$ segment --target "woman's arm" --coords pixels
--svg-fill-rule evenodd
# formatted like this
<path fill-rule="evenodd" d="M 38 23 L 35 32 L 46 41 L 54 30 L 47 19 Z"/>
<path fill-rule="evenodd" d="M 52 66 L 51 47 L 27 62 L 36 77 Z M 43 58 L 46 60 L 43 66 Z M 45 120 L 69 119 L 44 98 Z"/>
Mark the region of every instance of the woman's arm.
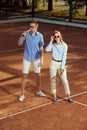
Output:
<path fill-rule="evenodd" d="M 67 52 L 68 48 L 67 44 L 64 44 L 64 50 L 62 59 L 61 68 L 61 69 L 65 70 L 64 69 L 66 65 Z"/>
<path fill-rule="evenodd" d="M 53 40 L 54 38 L 55 37 L 51 36 L 51 39 L 48 45 L 46 46 L 45 51 L 48 52 L 52 51 Z"/>

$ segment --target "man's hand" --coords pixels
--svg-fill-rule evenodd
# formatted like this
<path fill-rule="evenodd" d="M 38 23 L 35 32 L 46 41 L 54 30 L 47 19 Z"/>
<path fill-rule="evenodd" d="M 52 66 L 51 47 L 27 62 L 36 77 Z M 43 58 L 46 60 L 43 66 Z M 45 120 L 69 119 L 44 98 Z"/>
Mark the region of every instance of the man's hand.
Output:
<path fill-rule="evenodd" d="M 27 32 L 28 31 L 24 31 L 21 36 L 25 37 Z"/>
<path fill-rule="evenodd" d="M 43 58 L 41 56 L 40 61 L 38 65 L 38 66 L 42 66 L 43 64 Z"/>
<path fill-rule="evenodd" d="M 24 37 L 27 35 L 25 34 L 31 30 L 27 30 L 23 32 L 22 35 Z"/>
<path fill-rule="evenodd" d="M 39 63 L 40 66 L 43 65 L 43 46 L 41 46 L 40 49 L 40 65 Z"/>

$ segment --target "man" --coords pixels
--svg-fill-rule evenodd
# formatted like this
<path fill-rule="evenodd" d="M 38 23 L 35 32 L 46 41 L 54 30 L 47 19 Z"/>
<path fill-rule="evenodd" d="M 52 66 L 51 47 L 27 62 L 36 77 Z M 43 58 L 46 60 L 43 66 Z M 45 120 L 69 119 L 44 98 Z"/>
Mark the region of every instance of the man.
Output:
<path fill-rule="evenodd" d="M 21 88 L 21 94 L 19 98 L 19 101 L 23 101 L 25 97 L 24 95 L 24 91 L 25 89 L 27 76 L 29 72 L 31 63 L 33 64 L 34 70 L 34 71 L 37 75 L 37 81 L 38 91 L 35 93 L 39 96 L 45 96 L 45 94 L 41 91 L 40 76 L 40 72 L 41 66 L 43 63 L 43 47 L 44 43 L 43 36 L 40 32 L 37 31 L 38 27 L 38 22 L 34 20 L 32 21 L 31 21 L 29 30 L 23 33 L 22 34 L 19 39 L 18 42 L 18 46 L 20 46 L 24 44 L 24 50 L 23 65 L 22 75 Z"/>

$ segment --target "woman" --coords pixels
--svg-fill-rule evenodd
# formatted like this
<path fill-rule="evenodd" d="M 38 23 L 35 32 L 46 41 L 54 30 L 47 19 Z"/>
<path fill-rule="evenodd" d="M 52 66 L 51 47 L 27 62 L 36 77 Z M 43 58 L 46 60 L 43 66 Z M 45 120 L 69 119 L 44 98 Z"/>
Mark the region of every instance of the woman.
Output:
<path fill-rule="evenodd" d="M 50 42 L 45 49 L 46 52 L 48 52 L 52 51 L 52 59 L 50 65 L 50 71 L 51 87 L 51 91 L 54 97 L 52 101 L 53 101 L 53 103 L 57 102 L 56 89 L 56 82 L 57 78 L 59 80 L 61 79 L 62 82 L 65 90 L 66 95 L 68 95 L 68 100 L 66 100 L 70 103 L 73 103 L 73 101 L 70 97 L 70 90 L 67 78 L 66 66 L 66 62 L 67 52 L 68 47 L 67 45 L 63 40 L 62 34 L 58 31 L 56 31 L 58 30 L 54 31 L 53 37 L 52 35 L 51 38 Z"/>

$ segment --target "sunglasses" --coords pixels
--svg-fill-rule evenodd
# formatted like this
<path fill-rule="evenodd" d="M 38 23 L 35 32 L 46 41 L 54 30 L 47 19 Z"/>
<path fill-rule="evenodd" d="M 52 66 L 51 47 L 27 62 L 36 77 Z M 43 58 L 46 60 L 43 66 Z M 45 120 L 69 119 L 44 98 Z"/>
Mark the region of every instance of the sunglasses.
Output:
<path fill-rule="evenodd" d="M 30 26 L 30 28 L 35 28 L 37 26 Z"/>
<path fill-rule="evenodd" d="M 54 38 L 59 38 L 61 36 L 54 36 Z"/>

